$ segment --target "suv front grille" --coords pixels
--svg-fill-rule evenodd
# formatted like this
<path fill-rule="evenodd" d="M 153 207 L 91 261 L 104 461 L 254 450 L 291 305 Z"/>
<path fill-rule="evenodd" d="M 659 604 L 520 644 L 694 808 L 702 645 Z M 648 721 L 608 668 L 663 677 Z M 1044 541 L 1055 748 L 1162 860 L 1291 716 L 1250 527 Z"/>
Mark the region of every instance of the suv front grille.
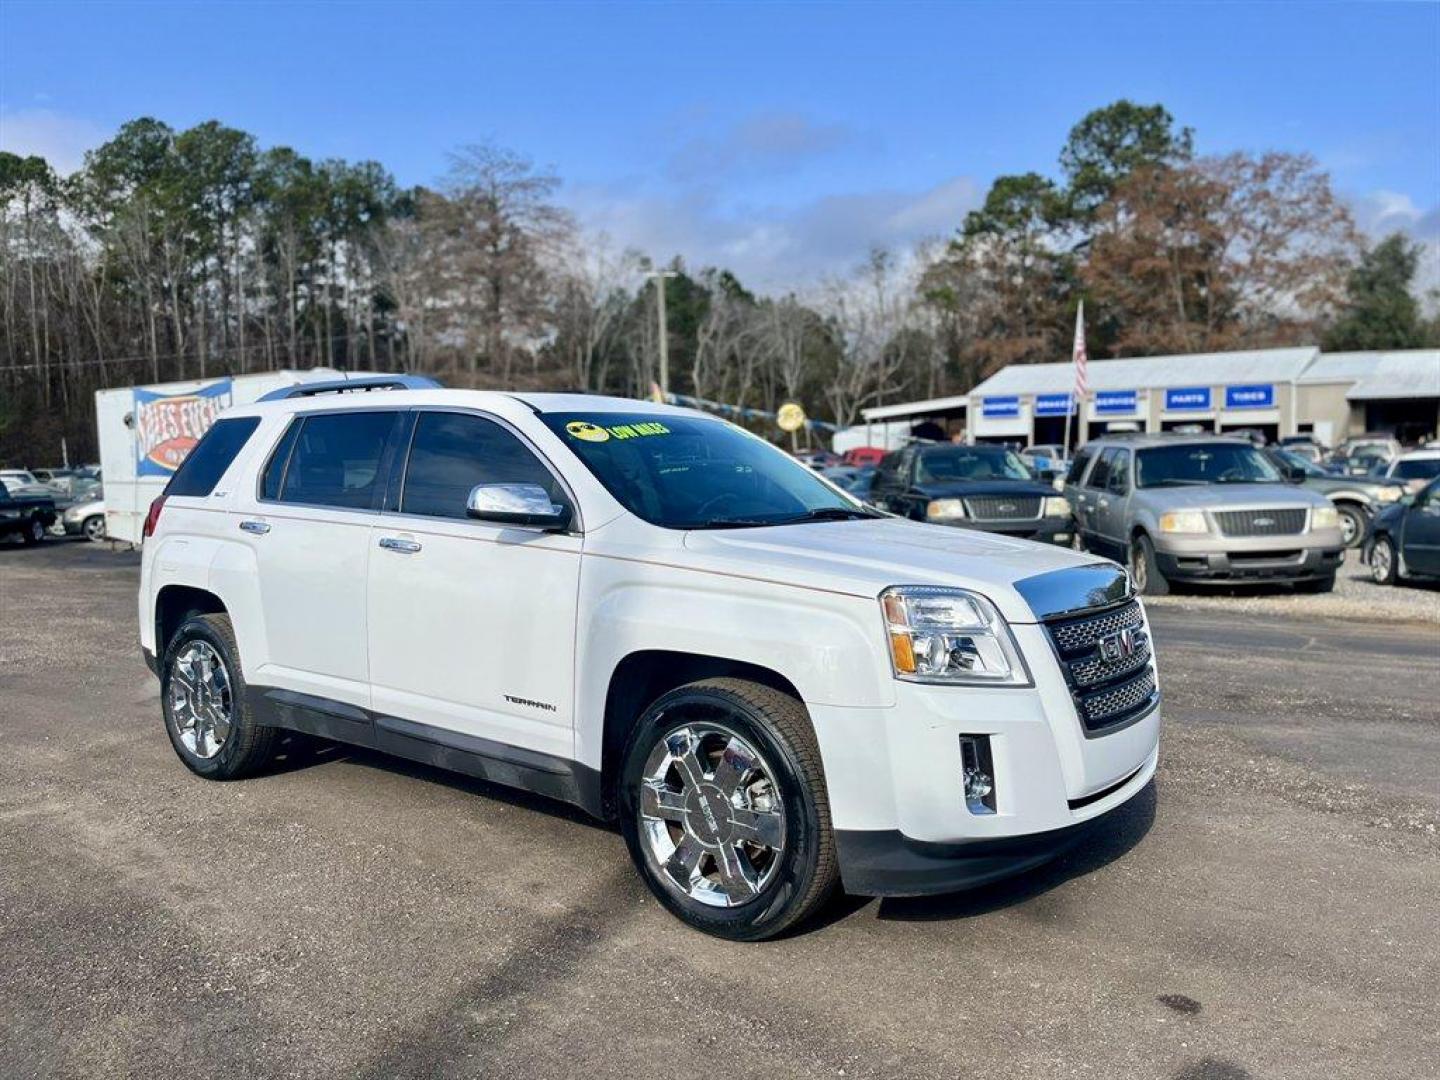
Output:
<path fill-rule="evenodd" d="M 1123 725 L 1147 712 L 1158 698 L 1151 646 L 1139 601 L 1131 600 L 1120 606 L 1093 614 L 1054 619 L 1044 625 L 1058 656 L 1078 714 L 1087 734 L 1098 734 Z"/>
<path fill-rule="evenodd" d="M 1307 512 L 1303 507 L 1267 510 L 1215 511 L 1214 515 L 1223 535 L 1233 537 L 1277 536 L 1298 534 L 1304 531 Z"/>
<path fill-rule="evenodd" d="M 1039 517 L 1041 506 L 1040 496 L 1003 497 L 999 496 L 978 496 L 965 498 L 966 509 L 971 519 L 979 521 L 995 521 L 1033 519 Z"/>

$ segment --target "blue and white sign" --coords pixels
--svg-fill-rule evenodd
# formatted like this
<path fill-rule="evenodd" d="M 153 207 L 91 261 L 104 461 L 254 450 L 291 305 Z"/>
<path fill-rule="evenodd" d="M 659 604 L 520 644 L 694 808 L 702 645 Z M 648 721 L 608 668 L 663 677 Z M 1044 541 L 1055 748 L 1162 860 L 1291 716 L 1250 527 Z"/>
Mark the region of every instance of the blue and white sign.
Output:
<path fill-rule="evenodd" d="M 1135 390 L 1123 391 L 1097 391 L 1094 400 L 1094 412 L 1098 415 L 1113 415 L 1117 414 L 1128 415 L 1134 414 L 1138 408 L 1138 396 Z"/>
<path fill-rule="evenodd" d="M 1211 409 L 1211 389 L 1207 387 L 1187 387 L 1166 389 L 1164 407 L 1166 411 L 1203 411 Z"/>
<path fill-rule="evenodd" d="M 1036 416 L 1064 416 L 1069 412 L 1073 412 L 1072 395 L 1065 393 L 1061 394 L 1042 394 L 1036 395 L 1034 403 L 1034 412 Z"/>
<path fill-rule="evenodd" d="M 1274 384 L 1250 384 L 1248 385 L 1235 385 L 1226 387 L 1225 400 L 1225 408 L 1230 409 L 1271 408 L 1275 405 Z"/>
<path fill-rule="evenodd" d="M 1020 414 L 1020 400 L 1018 396 L 999 396 L 982 398 L 982 416 L 986 418 L 1018 418 Z"/>

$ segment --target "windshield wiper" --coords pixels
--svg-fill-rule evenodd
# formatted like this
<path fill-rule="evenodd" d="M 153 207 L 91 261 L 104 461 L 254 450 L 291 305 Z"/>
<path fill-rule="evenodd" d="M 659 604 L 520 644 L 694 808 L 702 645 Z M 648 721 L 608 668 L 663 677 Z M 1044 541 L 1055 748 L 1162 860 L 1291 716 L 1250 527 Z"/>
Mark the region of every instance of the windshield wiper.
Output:
<path fill-rule="evenodd" d="M 782 520 L 781 524 L 790 524 L 817 521 L 848 520 L 877 518 L 883 516 L 875 512 L 858 508 L 846 507 L 826 507 L 809 510 L 799 515 Z"/>
<path fill-rule="evenodd" d="M 746 518 L 714 518 L 684 527 L 691 530 L 737 528 L 767 527 L 787 523 L 788 519 L 777 521 Z"/>

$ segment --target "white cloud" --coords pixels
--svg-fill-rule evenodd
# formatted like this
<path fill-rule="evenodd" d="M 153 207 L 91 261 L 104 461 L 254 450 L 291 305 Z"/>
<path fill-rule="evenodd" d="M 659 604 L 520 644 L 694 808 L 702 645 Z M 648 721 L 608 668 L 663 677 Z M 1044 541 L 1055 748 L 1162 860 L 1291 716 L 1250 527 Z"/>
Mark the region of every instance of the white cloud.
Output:
<path fill-rule="evenodd" d="M 109 132 L 92 122 L 48 109 L 25 109 L 13 111 L 0 111 L 0 149 L 23 156 L 36 155 L 45 158 L 56 171 L 65 176 L 82 166 L 85 151 L 100 145 L 109 137 Z"/>

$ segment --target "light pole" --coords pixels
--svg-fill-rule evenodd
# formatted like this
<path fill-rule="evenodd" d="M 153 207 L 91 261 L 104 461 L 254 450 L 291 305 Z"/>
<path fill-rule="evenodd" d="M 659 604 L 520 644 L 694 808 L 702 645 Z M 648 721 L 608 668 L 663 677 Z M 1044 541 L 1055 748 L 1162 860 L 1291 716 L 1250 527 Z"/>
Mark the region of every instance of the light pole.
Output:
<path fill-rule="evenodd" d="M 659 384 L 662 395 L 668 396 L 668 334 L 665 293 L 665 279 L 678 276 L 677 271 L 658 270 L 650 272 L 647 276 L 655 280 L 657 296 L 659 333 Z"/>

